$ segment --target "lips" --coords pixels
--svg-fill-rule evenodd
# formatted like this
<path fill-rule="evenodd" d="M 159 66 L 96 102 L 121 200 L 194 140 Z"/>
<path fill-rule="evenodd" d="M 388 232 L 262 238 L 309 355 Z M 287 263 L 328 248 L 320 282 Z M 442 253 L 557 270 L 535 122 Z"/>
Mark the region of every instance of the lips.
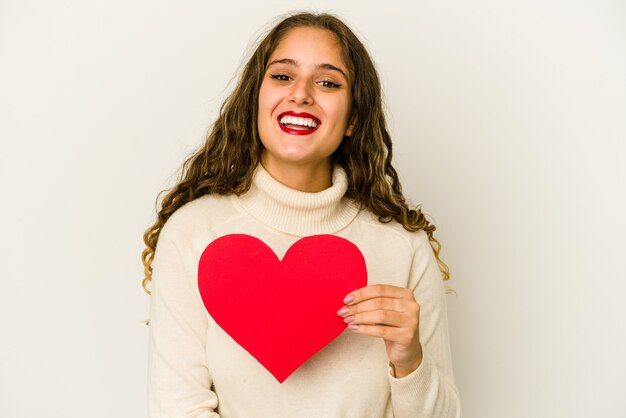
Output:
<path fill-rule="evenodd" d="M 280 114 L 277 119 L 280 128 L 285 132 L 292 135 L 308 135 L 316 131 L 322 123 L 316 116 L 305 112 L 296 112 L 288 111 Z"/>

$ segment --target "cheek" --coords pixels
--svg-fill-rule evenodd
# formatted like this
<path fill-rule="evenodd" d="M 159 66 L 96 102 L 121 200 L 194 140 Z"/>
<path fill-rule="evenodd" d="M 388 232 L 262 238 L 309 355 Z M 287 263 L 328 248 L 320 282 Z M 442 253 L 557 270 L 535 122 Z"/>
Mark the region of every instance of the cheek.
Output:
<path fill-rule="evenodd" d="M 348 126 L 348 120 L 350 112 L 350 105 L 347 99 L 339 102 L 334 103 L 332 107 L 333 117 L 335 118 L 337 126 L 344 128 Z"/>
<path fill-rule="evenodd" d="M 279 91 L 270 87 L 263 83 L 260 88 L 259 93 L 259 110 L 271 111 L 277 106 L 280 101 Z"/>
<path fill-rule="evenodd" d="M 346 93 L 333 98 L 333 99 L 326 102 L 327 108 L 331 110 L 335 118 L 342 118 L 347 116 L 349 112 L 350 108 L 350 100 Z"/>
<path fill-rule="evenodd" d="M 259 116 L 261 115 L 261 111 L 266 107 L 267 98 L 266 100 L 266 88 L 264 88 L 264 84 L 262 84 L 259 91 L 258 102 Z"/>

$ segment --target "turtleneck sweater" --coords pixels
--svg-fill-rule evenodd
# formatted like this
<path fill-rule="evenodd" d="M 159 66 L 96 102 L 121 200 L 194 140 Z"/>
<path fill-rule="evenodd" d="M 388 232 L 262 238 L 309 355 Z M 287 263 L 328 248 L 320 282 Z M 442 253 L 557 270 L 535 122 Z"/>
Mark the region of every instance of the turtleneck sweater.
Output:
<path fill-rule="evenodd" d="M 331 187 L 318 193 L 301 192 L 280 184 L 260 164 L 255 173 L 250 190 L 241 196 L 205 195 L 179 208 L 167 221 L 160 234 L 153 263 L 153 276 L 151 293 L 148 395 L 150 418 L 192 417 L 197 418 L 267 417 L 330 418 L 427 417 L 448 418 L 460 416 L 459 396 L 454 382 L 449 341 L 444 287 L 435 257 L 424 231 L 409 232 L 396 222 L 382 223 L 372 213 L 345 196 L 348 185 L 347 173 L 340 167 L 334 167 Z M 366 264 L 368 285 L 385 284 L 411 288 L 420 307 L 420 336 L 424 357 L 418 369 L 403 378 L 395 378 L 389 366 L 383 339 L 356 334 L 346 330 L 307 361 L 281 383 L 214 321 L 203 304 L 198 285 L 198 268 L 200 257 L 207 246 L 217 239 L 232 234 L 245 234 L 261 239 L 281 259 L 292 245 L 303 237 L 322 234 L 330 234 L 349 240 L 362 252 Z"/>

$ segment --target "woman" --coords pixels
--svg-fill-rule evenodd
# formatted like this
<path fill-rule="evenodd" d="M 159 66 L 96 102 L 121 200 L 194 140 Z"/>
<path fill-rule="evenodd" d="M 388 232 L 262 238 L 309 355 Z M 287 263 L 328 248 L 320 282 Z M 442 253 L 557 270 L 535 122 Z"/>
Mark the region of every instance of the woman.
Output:
<path fill-rule="evenodd" d="M 149 392 L 151 417 L 459 417 L 460 406 L 452 372 L 442 276 L 447 279 L 447 269 L 438 256 L 439 244 L 433 237 L 434 228 L 419 211 L 408 209 L 392 162 L 391 144 L 383 114 L 379 79 L 367 51 L 348 27 L 332 15 L 302 13 L 285 18 L 264 37 L 246 65 L 238 85 L 223 106 L 204 145 L 184 163 L 182 179 L 164 198 L 155 224 L 146 232 L 143 258 L 146 271 L 143 288 L 151 289 Z M 224 301 L 208 302 L 215 293 L 206 294 L 205 257 L 225 237 L 251 237 L 269 247 L 280 260 L 301 238 L 330 235 L 353 244 L 367 265 L 367 285 L 348 292 L 336 313 L 349 328 L 281 381 L 235 335 L 236 331 L 215 320 L 212 308 Z M 233 316 L 247 315 L 248 302 L 242 303 Z M 289 319 L 305 315 L 290 308 Z M 251 269 L 249 283 L 260 280 Z M 312 324 L 303 322 L 300 327 L 306 331 Z M 258 329 L 259 337 L 268 330 Z"/>

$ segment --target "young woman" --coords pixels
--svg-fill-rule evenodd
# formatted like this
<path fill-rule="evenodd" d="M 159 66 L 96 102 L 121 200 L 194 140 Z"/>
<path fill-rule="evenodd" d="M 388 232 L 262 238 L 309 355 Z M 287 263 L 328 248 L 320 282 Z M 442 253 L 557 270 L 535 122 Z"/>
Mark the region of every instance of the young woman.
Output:
<path fill-rule="evenodd" d="M 184 163 L 182 179 L 163 199 L 156 223 L 145 232 L 146 249 L 143 254 L 146 275 L 143 285 L 151 291 L 149 385 L 149 404 L 151 417 L 460 417 L 459 399 L 453 378 L 442 277 L 447 280 L 447 268 L 438 257 L 439 245 L 432 235 L 435 229 L 420 211 L 407 208 L 396 172 L 392 166 L 391 140 L 385 126 L 378 75 L 365 48 L 345 23 L 330 15 L 301 13 L 285 18 L 264 37 L 246 65 L 238 85 L 223 106 L 203 146 Z M 346 294 L 336 313 L 349 327 L 281 382 L 217 323 L 199 287 L 204 252 L 219 239 L 243 234 L 261 241 L 281 259 L 301 238 L 328 234 L 347 240 L 357 248 L 367 265 L 367 285 Z M 306 316 L 293 307 L 283 314 L 295 319 Z M 245 323 L 248 305 L 234 309 Z M 313 323 L 302 322 L 297 327 L 313 332 Z M 258 279 L 252 268 L 249 281 Z M 291 299 L 308 297 L 296 294 Z"/>

